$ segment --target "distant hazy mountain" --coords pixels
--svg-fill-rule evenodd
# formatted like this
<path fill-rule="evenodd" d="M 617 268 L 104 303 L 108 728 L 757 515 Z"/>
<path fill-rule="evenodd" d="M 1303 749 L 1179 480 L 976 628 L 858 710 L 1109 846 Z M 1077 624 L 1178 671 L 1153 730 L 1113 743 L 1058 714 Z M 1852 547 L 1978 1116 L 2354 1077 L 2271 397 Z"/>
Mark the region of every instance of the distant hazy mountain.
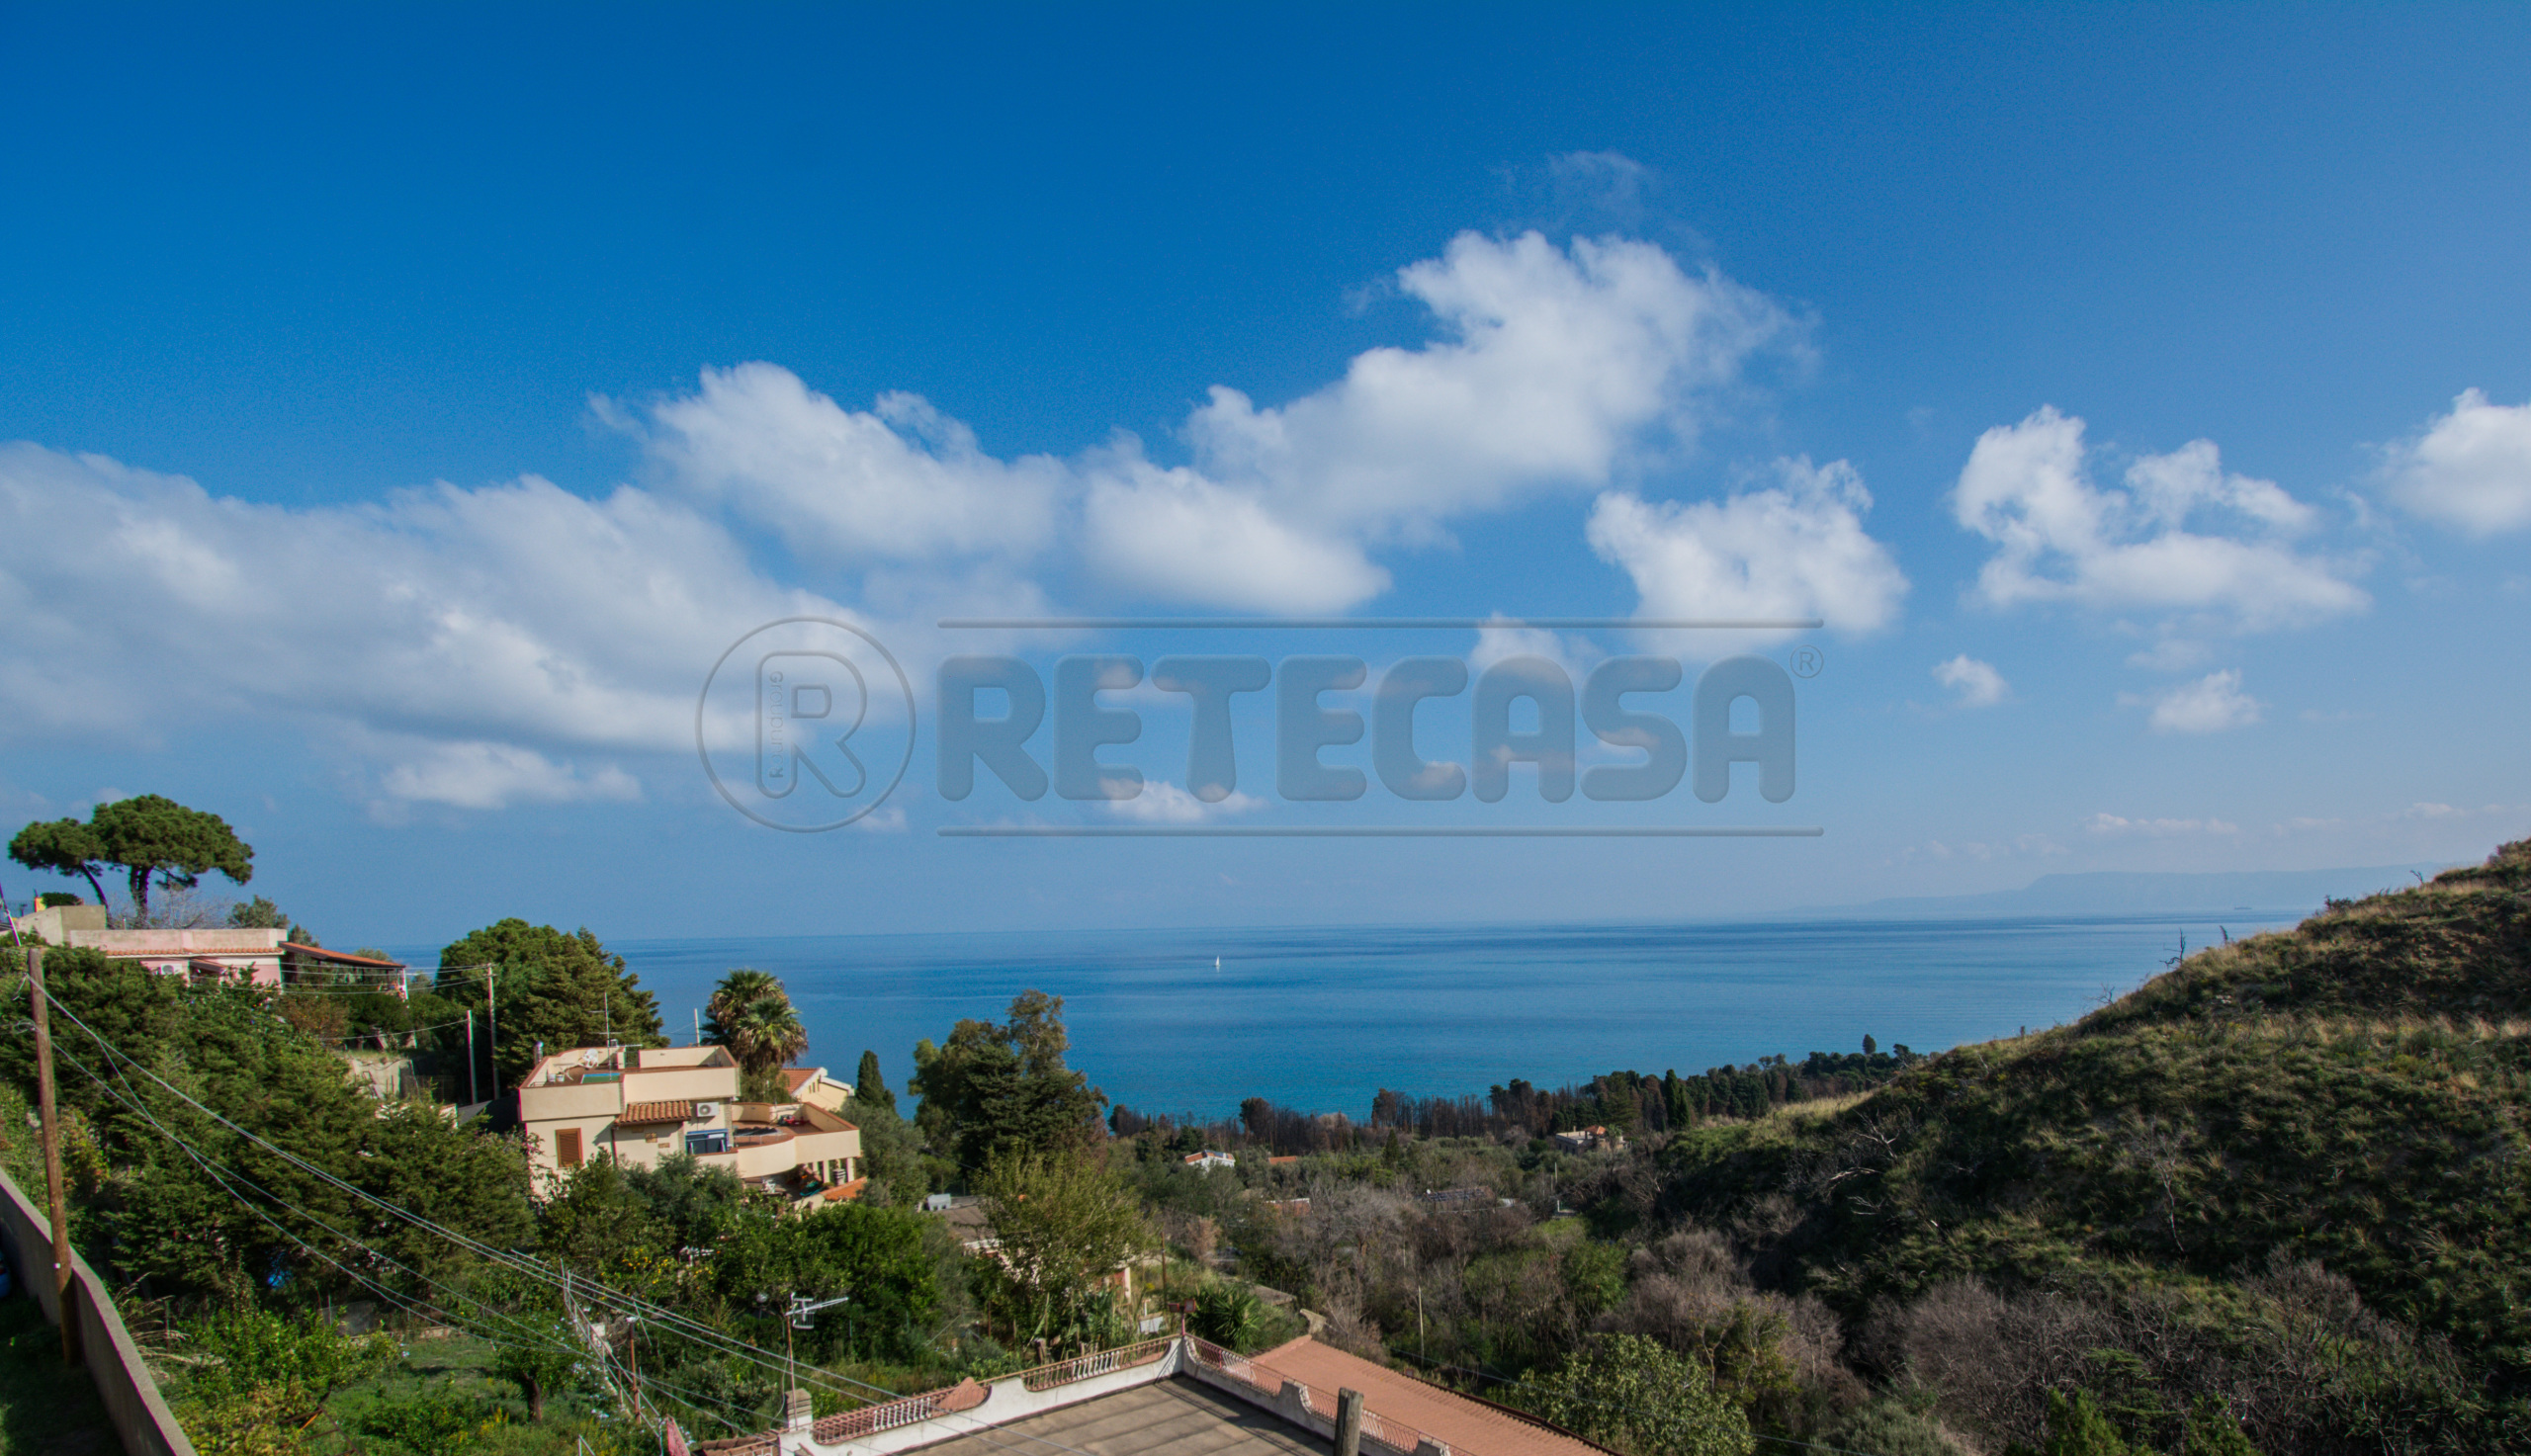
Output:
<path fill-rule="evenodd" d="M 2046 875 L 2022 889 L 1964 896 L 1883 899 L 1860 904 L 1822 907 L 1811 912 L 1834 917 L 1950 918 L 2058 914 L 2109 914 L 2174 911 L 2315 911 L 2329 898 L 2350 899 L 2413 885 L 2418 874 L 2429 878 L 2449 864 L 2422 862 L 2416 864 L 2302 871 L 2260 871 L 2205 873 L 2107 872 Z"/>

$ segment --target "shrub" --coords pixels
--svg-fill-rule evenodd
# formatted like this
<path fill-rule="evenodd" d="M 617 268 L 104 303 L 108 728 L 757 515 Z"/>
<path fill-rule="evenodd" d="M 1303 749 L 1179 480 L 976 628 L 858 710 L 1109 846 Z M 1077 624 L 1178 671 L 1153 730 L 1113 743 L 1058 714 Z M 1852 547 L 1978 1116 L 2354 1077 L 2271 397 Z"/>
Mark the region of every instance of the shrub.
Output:
<path fill-rule="evenodd" d="M 1260 1337 L 1265 1321 L 1263 1304 L 1248 1285 L 1219 1281 L 1207 1285 L 1197 1294 L 1191 1326 L 1195 1333 L 1216 1344 L 1250 1354 L 1261 1347 Z"/>
<path fill-rule="evenodd" d="M 479 1443 L 488 1428 L 507 1423 L 505 1413 L 487 1400 L 444 1389 L 426 1390 L 406 1399 L 382 1402 L 362 1413 L 351 1423 L 359 1433 L 394 1443 L 422 1456 L 464 1451 Z"/>
<path fill-rule="evenodd" d="M 1704 1366 L 1640 1335 L 1607 1334 L 1591 1336 L 1549 1375 L 1531 1371 L 1512 1388 L 1513 1401 L 1597 1442 L 1641 1456 L 1749 1456 L 1755 1445 L 1746 1415 L 1734 1402 L 1713 1390 Z"/>

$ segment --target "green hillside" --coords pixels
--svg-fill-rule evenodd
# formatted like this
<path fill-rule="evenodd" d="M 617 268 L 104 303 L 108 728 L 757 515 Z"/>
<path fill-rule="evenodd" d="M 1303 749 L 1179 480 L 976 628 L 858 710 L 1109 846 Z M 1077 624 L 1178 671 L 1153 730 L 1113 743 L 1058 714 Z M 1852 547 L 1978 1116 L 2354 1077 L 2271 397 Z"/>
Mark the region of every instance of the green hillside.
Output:
<path fill-rule="evenodd" d="M 1702 1130 L 1676 1138 L 1662 1156 L 1664 1213 L 1735 1231 L 1785 1287 L 1821 1296 L 1864 1330 L 1859 1356 L 1889 1379 L 1939 1377 L 1964 1427 L 2028 1430 L 2047 1386 L 2084 1385 L 2135 1431 L 2168 1447 L 2190 1403 L 2210 1394 L 2231 1405 L 2266 1450 L 2531 1450 L 2531 1158 L 2525 1158 L 2531 1016 L 2531 841 L 2410 890 L 2332 906 L 2296 929 L 2207 950 L 2073 1027 L 1943 1054 L 1837 1115 Z"/>

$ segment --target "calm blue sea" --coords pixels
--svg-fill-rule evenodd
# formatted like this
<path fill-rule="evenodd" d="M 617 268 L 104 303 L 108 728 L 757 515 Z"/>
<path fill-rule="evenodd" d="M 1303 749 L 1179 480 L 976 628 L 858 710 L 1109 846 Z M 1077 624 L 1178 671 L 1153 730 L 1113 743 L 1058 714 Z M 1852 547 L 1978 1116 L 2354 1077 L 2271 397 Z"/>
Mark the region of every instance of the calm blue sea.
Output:
<path fill-rule="evenodd" d="M 783 978 L 813 1039 L 807 1061 L 849 1078 L 864 1048 L 878 1051 L 890 1085 L 902 1091 L 917 1039 L 942 1040 L 959 1017 L 998 1018 L 1013 994 L 1031 987 L 1064 996 L 1075 1064 L 1114 1099 L 1148 1112 L 1229 1114 L 1246 1095 L 1362 1118 L 1382 1085 L 1420 1095 L 1476 1093 L 1517 1076 L 1546 1086 L 1619 1068 L 1690 1072 L 1778 1053 L 1858 1050 L 1863 1035 L 1927 1052 L 2067 1021 L 2157 972 L 2182 943 L 2202 947 L 2220 934 L 2216 920 L 2151 916 L 1491 928 L 1359 928 L 701 939 L 616 942 L 681 1042 L 715 979 L 732 967 L 752 966 Z M 2293 923 L 2299 911 L 2226 915 L 2232 935 Z M 410 949 L 417 966 L 436 965 L 436 950 Z"/>

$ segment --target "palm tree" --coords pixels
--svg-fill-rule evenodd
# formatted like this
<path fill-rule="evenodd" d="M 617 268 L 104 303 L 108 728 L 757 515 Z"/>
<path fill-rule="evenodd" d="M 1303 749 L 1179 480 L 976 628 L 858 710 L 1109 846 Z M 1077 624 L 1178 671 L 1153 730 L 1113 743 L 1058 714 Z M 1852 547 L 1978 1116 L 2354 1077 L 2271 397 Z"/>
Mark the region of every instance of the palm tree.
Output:
<path fill-rule="evenodd" d="M 807 1048 L 808 1036 L 780 981 L 768 973 L 741 967 L 726 974 L 707 1002 L 703 1041 L 728 1049 L 745 1073 L 758 1078 L 800 1056 Z"/>
<path fill-rule="evenodd" d="M 787 995 L 778 990 L 757 997 L 741 1008 L 729 1029 L 731 1050 L 748 1071 L 761 1071 L 778 1068 L 798 1058 L 808 1045 L 807 1033 Z"/>
<path fill-rule="evenodd" d="M 706 1002 L 702 1039 L 705 1044 L 723 1046 L 738 1051 L 726 1032 L 742 1008 L 752 1001 L 767 994 L 785 994 L 782 983 L 769 973 L 749 968 L 736 968 L 725 974 Z"/>

